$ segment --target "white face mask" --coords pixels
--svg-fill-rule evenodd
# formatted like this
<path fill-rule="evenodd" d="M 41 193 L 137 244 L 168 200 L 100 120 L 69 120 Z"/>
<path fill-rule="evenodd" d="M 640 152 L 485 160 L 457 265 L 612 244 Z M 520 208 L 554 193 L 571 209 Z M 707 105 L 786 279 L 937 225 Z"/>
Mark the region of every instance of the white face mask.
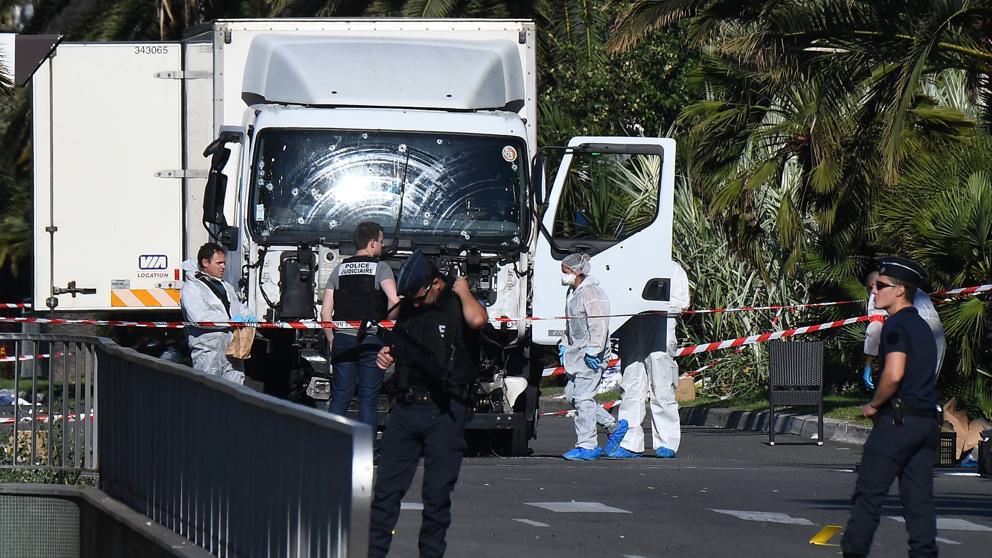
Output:
<path fill-rule="evenodd" d="M 571 286 L 576 278 L 576 274 L 566 273 L 562 273 L 561 278 L 561 284 L 565 286 Z"/>

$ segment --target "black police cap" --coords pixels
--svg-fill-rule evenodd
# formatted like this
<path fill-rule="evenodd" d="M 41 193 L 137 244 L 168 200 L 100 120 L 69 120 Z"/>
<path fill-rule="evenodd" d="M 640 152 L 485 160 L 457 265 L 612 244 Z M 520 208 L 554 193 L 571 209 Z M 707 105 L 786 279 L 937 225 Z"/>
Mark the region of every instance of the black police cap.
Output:
<path fill-rule="evenodd" d="M 400 296 L 412 296 L 416 294 L 418 290 L 428 285 L 433 277 L 433 267 L 420 249 L 416 249 L 413 254 L 404 261 L 398 273 L 397 280 L 397 294 Z"/>
<path fill-rule="evenodd" d="M 896 256 L 889 256 L 878 259 L 878 271 L 881 275 L 885 275 L 905 282 L 916 287 L 920 287 L 924 285 L 927 275 L 923 268 L 910 259 Z"/>

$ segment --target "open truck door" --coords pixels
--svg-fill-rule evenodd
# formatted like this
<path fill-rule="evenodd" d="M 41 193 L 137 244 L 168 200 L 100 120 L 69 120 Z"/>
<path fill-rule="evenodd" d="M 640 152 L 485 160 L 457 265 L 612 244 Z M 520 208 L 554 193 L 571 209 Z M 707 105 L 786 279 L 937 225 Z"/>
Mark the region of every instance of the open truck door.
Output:
<path fill-rule="evenodd" d="M 646 311 L 667 309 L 672 242 L 675 160 L 675 140 L 666 138 L 576 137 L 560 152 L 561 160 L 556 177 L 548 189 L 537 192 L 545 201 L 534 261 L 532 312 L 537 319 L 532 325 L 532 340 L 538 344 L 556 344 L 564 334 L 565 320 L 545 318 L 563 317 L 567 286 L 561 285 L 561 262 L 569 253 L 583 252 L 591 255 L 592 273 L 609 296 L 611 311 L 610 332 L 614 332 L 632 315 Z M 543 174 L 542 164 L 535 164 L 536 174 Z M 541 176 L 535 176 L 535 184 L 542 184 Z"/>
<path fill-rule="evenodd" d="M 67 310 L 154 309 L 179 308 L 178 284 L 183 242 L 182 99 L 182 60 L 179 43 L 60 44 L 33 75 L 34 239 L 35 307 Z"/>

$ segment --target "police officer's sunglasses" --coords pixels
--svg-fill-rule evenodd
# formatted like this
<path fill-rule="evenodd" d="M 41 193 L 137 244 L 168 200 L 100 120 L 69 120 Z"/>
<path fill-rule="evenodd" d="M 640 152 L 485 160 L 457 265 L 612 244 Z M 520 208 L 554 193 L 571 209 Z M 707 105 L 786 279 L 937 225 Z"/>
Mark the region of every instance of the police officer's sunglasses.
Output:
<path fill-rule="evenodd" d="M 899 286 L 898 285 L 887 283 L 880 281 L 876 280 L 874 284 L 874 291 L 880 291 L 886 288 Z"/>

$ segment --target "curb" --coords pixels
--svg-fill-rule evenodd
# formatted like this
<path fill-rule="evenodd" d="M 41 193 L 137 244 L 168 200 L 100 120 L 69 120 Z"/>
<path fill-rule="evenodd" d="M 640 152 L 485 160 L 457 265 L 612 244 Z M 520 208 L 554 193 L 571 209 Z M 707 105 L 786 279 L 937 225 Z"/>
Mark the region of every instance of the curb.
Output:
<path fill-rule="evenodd" d="M 681 423 L 687 425 L 732 429 L 756 432 L 768 432 L 769 410 L 745 411 L 714 407 L 681 407 L 679 411 Z M 824 439 L 830 441 L 862 445 L 866 442 L 871 428 L 838 419 L 824 418 Z M 808 439 L 817 434 L 817 417 L 813 415 L 792 415 L 779 412 L 776 416 L 774 425 L 776 433 L 796 435 Z M 564 399 L 555 399 L 543 396 L 540 401 L 540 411 L 545 412 L 572 408 Z"/>
<path fill-rule="evenodd" d="M 765 410 L 759 411 L 743 411 L 724 408 L 710 408 L 684 407 L 679 409 L 681 422 L 688 425 L 735 429 L 745 431 L 768 432 L 769 412 Z M 868 427 L 837 419 L 825 418 L 823 430 L 825 440 L 862 445 L 866 442 L 871 429 Z M 776 413 L 774 428 L 776 433 L 791 434 L 809 439 L 817 433 L 817 417 L 813 415 L 791 415 Z"/>

